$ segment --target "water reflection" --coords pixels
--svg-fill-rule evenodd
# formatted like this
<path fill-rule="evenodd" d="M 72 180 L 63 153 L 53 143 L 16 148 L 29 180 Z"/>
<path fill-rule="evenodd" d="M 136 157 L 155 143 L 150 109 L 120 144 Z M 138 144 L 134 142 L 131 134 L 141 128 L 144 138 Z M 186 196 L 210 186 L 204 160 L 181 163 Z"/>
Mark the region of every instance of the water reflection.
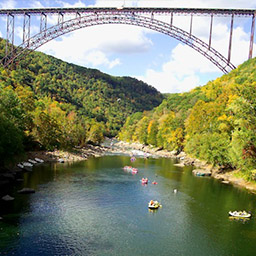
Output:
<path fill-rule="evenodd" d="M 192 167 L 181 168 L 173 165 L 175 162 L 169 159 L 152 159 L 136 158 L 132 165 L 140 170 L 136 175 L 123 171 L 123 166 L 131 164 L 130 156 L 108 156 L 72 164 L 54 164 L 50 166 L 44 165 L 39 166 L 31 173 L 25 174 L 23 183 L 16 188 L 29 187 L 36 189 L 36 193 L 32 195 L 23 195 L 15 194 L 15 201 L 6 206 L 4 221 L 0 223 L 0 255 L 132 255 L 203 255 L 207 254 L 212 255 L 253 255 L 255 247 L 256 238 L 255 219 L 243 222 L 229 219 L 228 214 L 229 210 L 242 209 L 256 213 L 255 204 L 255 195 L 250 194 L 246 191 L 228 186 L 210 178 L 195 177 L 191 173 Z M 151 199 L 159 201 L 163 207 L 156 210 L 148 210 L 148 203 Z M 147 176 L 150 182 L 146 186 L 142 186 L 140 180 Z M 156 179 L 157 185 L 151 184 Z"/>

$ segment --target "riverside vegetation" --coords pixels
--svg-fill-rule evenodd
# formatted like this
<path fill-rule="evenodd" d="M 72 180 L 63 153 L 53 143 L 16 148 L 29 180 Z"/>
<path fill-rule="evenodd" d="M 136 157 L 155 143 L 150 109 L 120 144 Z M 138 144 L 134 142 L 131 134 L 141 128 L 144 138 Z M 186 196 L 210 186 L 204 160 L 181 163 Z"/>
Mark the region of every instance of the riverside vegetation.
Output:
<path fill-rule="evenodd" d="M 189 92 L 183 93 L 170 94 L 162 103 L 152 111 L 138 112 L 129 116 L 119 134 L 119 139 L 130 142 L 138 142 L 147 145 L 151 145 L 179 153 L 179 152 L 184 151 L 191 156 L 208 162 L 222 169 L 237 169 L 236 175 L 240 176 L 248 180 L 254 180 L 256 172 L 256 81 L 256 58 L 247 61 L 228 74 L 209 82 L 204 86 L 195 88 Z"/>

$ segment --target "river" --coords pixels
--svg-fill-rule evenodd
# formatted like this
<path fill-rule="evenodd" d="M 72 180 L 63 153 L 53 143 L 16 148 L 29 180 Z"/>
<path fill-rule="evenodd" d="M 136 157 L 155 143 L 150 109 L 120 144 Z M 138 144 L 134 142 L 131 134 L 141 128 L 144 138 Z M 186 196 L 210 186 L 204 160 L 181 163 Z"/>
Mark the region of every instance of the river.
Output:
<path fill-rule="evenodd" d="M 86 161 L 51 165 L 45 164 L 34 167 L 33 172 L 25 173 L 23 182 L 15 190 L 25 187 L 35 188 L 36 194 L 22 195 L 14 193 L 15 200 L 6 204 L 3 219 L 0 223 L 0 255 L 38 256 L 67 255 L 174 255 L 204 256 L 239 255 L 255 255 L 256 243 L 256 196 L 243 189 L 228 185 L 207 177 L 196 177 L 191 173 L 192 167 L 174 167 L 174 160 L 164 158 L 154 159 L 137 158 L 132 164 L 140 171 L 135 175 L 125 172 L 121 167 L 131 164 L 129 156 L 114 155 L 97 158 L 92 158 Z M 253 216 L 249 221 L 233 220 L 229 219 L 228 210 L 245 210 L 252 212 Z M 147 205 L 151 199 L 160 201 L 163 207 L 150 212 Z M 149 185 L 143 186 L 140 181 L 142 177 L 148 177 L 150 181 Z M 158 181 L 157 185 L 150 184 L 154 180 Z M 179 192 L 174 194 L 174 188 Z"/>

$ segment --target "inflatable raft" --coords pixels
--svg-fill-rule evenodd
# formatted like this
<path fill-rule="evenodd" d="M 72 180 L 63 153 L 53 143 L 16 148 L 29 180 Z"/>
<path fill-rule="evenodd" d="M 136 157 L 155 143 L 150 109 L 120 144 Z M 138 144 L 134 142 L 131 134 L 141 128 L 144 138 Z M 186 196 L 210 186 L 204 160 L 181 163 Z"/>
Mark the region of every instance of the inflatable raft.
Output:
<path fill-rule="evenodd" d="M 229 216 L 239 218 L 250 218 L 251 216 L 251 214 L 245 211 L 229 211 Z"/>
<path fill-rule="evenodd" d="M 148 204 L 148 208 L 151 209 L 157 209 L 162 206 L 160 204 L 158 201 L 155 201 L 151 200 Z"/>

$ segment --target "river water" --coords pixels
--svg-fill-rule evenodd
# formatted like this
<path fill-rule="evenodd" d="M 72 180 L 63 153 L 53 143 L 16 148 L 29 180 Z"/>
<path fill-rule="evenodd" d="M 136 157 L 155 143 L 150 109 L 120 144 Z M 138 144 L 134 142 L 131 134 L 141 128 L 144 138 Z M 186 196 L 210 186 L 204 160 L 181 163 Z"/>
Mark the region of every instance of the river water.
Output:
<path fill-rule="evenodd" d="M 5 205 L 4 219 L 0 223 L 0 255 L 42 255 L 46 256 L 59 255 L 179 255 L 214 255 L 218 256 L 225 255 L 256 255 L 256 196 L 244 190 L 227 185 L 211 178 L 193 176 L 191 172 L 192 167 L 179 168 L 173 165 L 174 160 L 162 158 L 158 159 L 137 158 L 132 164 L 140 171 L 135 175 L 123 171 L 122 167 L 131 164 L 130 157 L 117 155 L 90 159 L 82 162 L 46 165 L 41 165 L 34 168 L 33 172 L 25 174 L 23 183 L 16 188 L 30 187 L 36 190 L 36 194 L 24 195 L 14 194 L 15 200 Z M 252 211 L 253 217 L 247 221 L 231 220 L 228 216 L 228 210 L 245 210 Z M 147 204 L 151 199 L 160 201 L 163 207 L 154 211 L 149 211 Z M 143 186 L 140 181 L 142 177 L 148 177 L 150 181 L 149 185 Z M 154 180 L 158 181 L 157 185 L 150 184 Z M 178 192 L 174 193 L 175 188 Z"/>

